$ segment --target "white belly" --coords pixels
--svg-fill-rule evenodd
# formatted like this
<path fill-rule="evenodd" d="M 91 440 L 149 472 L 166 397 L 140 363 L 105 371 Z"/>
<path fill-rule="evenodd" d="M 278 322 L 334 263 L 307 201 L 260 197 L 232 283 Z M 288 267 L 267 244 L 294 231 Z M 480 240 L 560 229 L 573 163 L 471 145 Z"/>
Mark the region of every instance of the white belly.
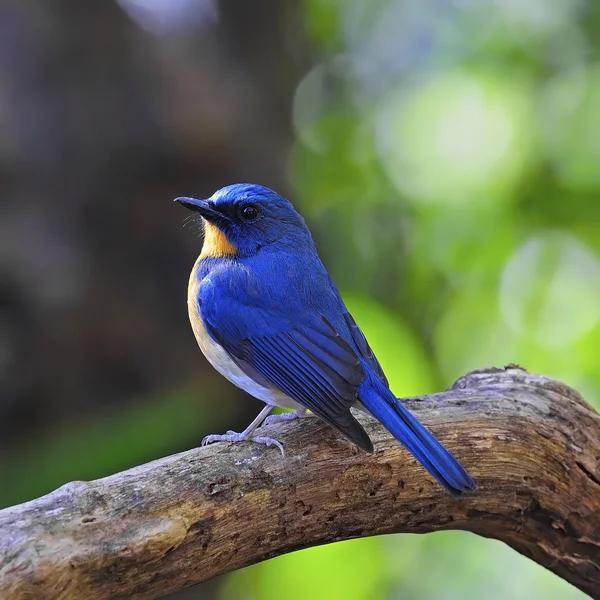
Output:
<path fill-rule="evenodd" d="M 209 362 L 216 370 L 231 382 L 254 397 L 270 405 L 297 410 L 303 407 L 276 387 L 268 388 L 257 383 L 248 376 L 235 362 L 222 347 L 211 338 L 206 329 L 200 316 L 197 304 L 197 284 L 190 285 L 188 297 L 188 311 L 190 320 L 198 345 Z"/>

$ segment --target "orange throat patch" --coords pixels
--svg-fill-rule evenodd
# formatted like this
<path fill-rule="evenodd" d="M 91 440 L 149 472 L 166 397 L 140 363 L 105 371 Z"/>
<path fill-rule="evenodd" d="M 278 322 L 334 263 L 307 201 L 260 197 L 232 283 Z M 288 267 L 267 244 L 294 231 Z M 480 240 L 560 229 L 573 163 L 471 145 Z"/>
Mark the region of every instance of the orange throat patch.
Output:
<path fill-rule="evenodd" d="M 208 221 L 204 221 L 204 241 L 199 259 L 210 257 L 214 258 L 227 257 L 234 257 L 237 253 L 237 248 L 231 244 L 221 230 L 216 226 Z"/>

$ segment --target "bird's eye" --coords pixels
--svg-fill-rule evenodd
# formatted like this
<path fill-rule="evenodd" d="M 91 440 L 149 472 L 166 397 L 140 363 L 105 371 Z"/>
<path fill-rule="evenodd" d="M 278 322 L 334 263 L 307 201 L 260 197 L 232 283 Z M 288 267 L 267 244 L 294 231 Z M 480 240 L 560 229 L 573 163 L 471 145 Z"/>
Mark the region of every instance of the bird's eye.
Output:
<path fill-rule="evenodd" d="M 258 207 L 252 204 L 245 204 L 238 209 L 238 214 L 241 219 L 247 222 L 255 220 L 259 215 L 260 211 L 259 211 Z"/>

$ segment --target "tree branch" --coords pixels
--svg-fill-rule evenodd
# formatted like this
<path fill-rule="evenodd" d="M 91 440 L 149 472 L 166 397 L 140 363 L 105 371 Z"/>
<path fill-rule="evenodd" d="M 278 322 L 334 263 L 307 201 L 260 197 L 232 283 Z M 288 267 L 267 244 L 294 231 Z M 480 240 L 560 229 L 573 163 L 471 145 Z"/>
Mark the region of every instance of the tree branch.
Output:
<path fill-rule="evenodd" d="M 412 399 L 406 403 L 462 462 L 478 483 L 478 492 L 456 500 L 446 494 L 407 453 L 371 418 L 359 416 L 375 442 L 376 454 L 369 455 L 356 450 L 314 417 L 264 428 L 268 435 L 276 435 L 286 447 L 285 460 L 277 450 L 253 444 L 219 444 L 178 454 L 97 481 L 70 483 L 42 498 L 0 511 L 0 597 L 4 600 L 155 598 L 244 566 L 296 549 L 350 538 L 397 532 L 420 533 L 445 529 L 462 529 L 503 541 L 592 596 L 600 600 L 600 417 L 575 391 L 564 384 L 511 367 L 469 373 L 444 393 Z"/>

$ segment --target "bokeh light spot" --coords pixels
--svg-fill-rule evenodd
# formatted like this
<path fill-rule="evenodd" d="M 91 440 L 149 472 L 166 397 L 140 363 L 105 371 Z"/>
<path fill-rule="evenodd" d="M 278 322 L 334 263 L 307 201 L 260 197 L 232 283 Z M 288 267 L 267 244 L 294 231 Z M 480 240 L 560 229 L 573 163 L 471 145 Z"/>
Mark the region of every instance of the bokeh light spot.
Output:
<path fill-rule="evenodd" d="M 526 86 L 516 78 L 508 80 L 489 75 L 479 75 L 457 72 L 441 74 L 430 79 L 408 93 L 398 92 L 386 98 L 379 115 L 378 134 L 380 158 L 390 181 L 415 204 L 486 206 L 513 200 L 512 192 L 530 158 L 533 132 L 530 123 L 531 106 Z"/>
<path fill-rule="evenodd" d="M 557 348 L 573 343 L 593 329 L 600 320 L 600 261 L 594 253 L 575 238 L 561 233 L 549 232 L 530 239 L 521 246 L 507 263 L 501 277 L 500 296 L 500 307 L 503 318 L 514 333 L 525 334 L 540 345 Z"/>
<path fill-rule="evenodd" d="M 180 33 L 187 30 L 195 30 L 215 22 L 218 14 L 216 3 L 212 0 L 117 0 L 122 9 L 127 13 L 129 17 L 141 27 L 151 33 L 163 35 L 173 33 Z"/>
<path fill-rule="evenodd" d="M 600 65 L 593 68 L 582 68 L 569 70 L 557 76 L 546 86 L 542 95 L 542 110 L 540 114 L 540 129 L 548 148 L 549 155 L 562 185 L 570 189 L 582 189 L 597 190 L 600 186 L 600 110 Z"/>

